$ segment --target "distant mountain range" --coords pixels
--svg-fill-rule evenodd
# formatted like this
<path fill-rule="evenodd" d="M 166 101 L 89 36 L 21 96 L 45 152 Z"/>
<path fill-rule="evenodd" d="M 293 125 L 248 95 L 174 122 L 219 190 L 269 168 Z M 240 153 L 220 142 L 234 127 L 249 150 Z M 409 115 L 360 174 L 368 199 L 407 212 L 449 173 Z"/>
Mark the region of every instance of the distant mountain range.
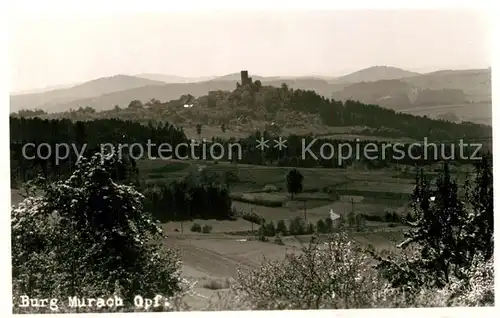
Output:
<path fill-rule="evenodd" d="M 415 72 L 408 71 L 398 68 L 386 66 L 374 66 L 364 69 L 360 70 L 350 74 L 342 76 L 337 79 L 338 81 L 346 83 L 371 82 L 381 80 L 388 80 L 397 79 L 416 76 L 423 75 Z"/>
<path fill-rule="evenodd" d="M 115 76 L 96 79 L 67 88 L 57 89 L 38 93 L 15 95 L 11 95 L 11 111 L 15 111 L 21 109 L 30 109 L 39 108 L 45 110 L 55 109 L 53 111 L 59 111 L 59 107 L 53 107 L 55 106 L 96 97 L 107 94 L 111 92 L 124 91 L 140 87 L 147 87 L 162 86 L 166 84 L 161 81 L 155 81 L 138 77 L 125 75 L 115 75 Z"/>
<path fill-rule="evenodd" d="M 395 109 L 402 109 L 426 105 L 433 106 L 450 103 L 491 102 L 491 69 L 465 70 L 446 70 L 423 74 L 412 72 L 397 68 L 385 66 L 375 66 L 339 77 L 310 76 L 292 77 L 281 76 L 267 77 L 249 74 L 253 81 L 259 80 L 265 85 L 280 86 L 285 82 L 290 88 L 313 90 L 326 97 L 341 100 L 351 99 Z M 111 109 L 116 105 L 126 107 L 133 100 L 148 101 L 154 98 L 163 102 L 177 99 L 182 95 L 190 94 L 196 97 L 205 95 L 210 91 L 220 90 L 233 91 L 240 79 L 240 72 L 216 77 L 190 78 L 172 75 L 158 74 L 118 75 L 93 80 L 69 87 L 28 94 L 10 94 L 10 112 L 16 112 L 22 109 L 40 109 L 52 113 L 89 106 L 99 111 Z"/>
<path fill-rule="evenodd" d="M 216 76 L 196 77 L 185 77 L 173 75 L 166 74 L 152 73 L 142 73 L 133 76 L 137 77 L 156 81 L 161 81 L 165 83 L 191 83 L 211 80 L 217 77 Z"/>
<path fill-rule="evenodd" d="M 30 94 L 41 93 L 53 90 L 68 88 L 69 88 L 77 85 L 81 83 L 71 83 L 73 84 L 68 84 L 52 85 L 41 88 L 37 88 L 11 92 L 11 96 L 22 95 Z"/>

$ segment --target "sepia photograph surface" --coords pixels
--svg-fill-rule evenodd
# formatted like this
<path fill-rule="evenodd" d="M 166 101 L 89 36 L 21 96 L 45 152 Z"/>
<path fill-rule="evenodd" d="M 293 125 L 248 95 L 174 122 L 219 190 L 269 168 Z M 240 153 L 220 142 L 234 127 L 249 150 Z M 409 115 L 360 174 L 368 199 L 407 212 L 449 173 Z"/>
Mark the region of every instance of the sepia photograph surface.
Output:
<path fill-rule="evenodd" d="M 491 28 L 486 11 L 452 8 L 427 10 L 312 10 L 135 12 L 107 14 L 19 13 L 10 17 L 9 44 L 10 217 L 12 272 L 12 313 L 19 314 L 209 311 L 472 307 L 494 307 L 493 140 L 491 65 Z"/>

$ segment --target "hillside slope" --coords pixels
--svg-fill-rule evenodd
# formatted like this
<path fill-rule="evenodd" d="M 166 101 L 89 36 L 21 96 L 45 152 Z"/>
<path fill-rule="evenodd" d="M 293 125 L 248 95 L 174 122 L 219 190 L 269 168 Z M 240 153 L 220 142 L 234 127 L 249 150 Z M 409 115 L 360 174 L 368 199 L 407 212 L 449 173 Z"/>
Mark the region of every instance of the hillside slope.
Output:
<path fill-rule="evenodd" d="M 402 80 L 416 87 L 423 89 L 433 89 L 437 90 L 444 89 L 457 89 L 463 91 L 470 101 L 477 102 L 491 101 L 491 69 L 477 69 L 475 70 L 446 70 L 429 73 L 414 77 L 404 78 Z"/>
<path fill-rule="evenodd" d="M 491 70 L 487 69 L 473 70 L 440 71 L 397 79 L 368 82 L 352 83 L 337 91 L 332 93 L 331 97 L 337 100 L 358 100 L 364 103 L 379 105 L 397 110 L 416 108 L 471 104 L 470 107 L 475 108 L 474 104 L 491 104 Z"/>
<path fill-rule="evenodd" d="M 161 81 L 165 83 L 191 83 L 211 80 L 215 78 L 214 76 L 210 77 L 186 77 L 174 75 L 167 74 L 153 73 L 143 73 L 135 75 L 134 76 L 151 80 L 157 81 Z"/>
<path fill-rule="evenodd" d="M 73 101 L 79 99 L 83 99 L 100 96 L 101 95 L 119 91 L 123 91 L 139 87 L 165 85 L 164 82 L 151 80 L 127 75 L 118 75 L 110 77 L 105 77 L 90 81 L 68 88 L 52 90 L 47 92 L 31 94 L 15 95 L 10 95 L 10 108 L 12 113 L 21 109 L 30 109 L 39 108 L 46 109 L 53 105 Z"/>
<path fill-rule="evenodd" d="M 124 90 L 101 95 L 101 96 L 87 98 L 58 103 L 46 103 L 41 108 L 49 112 L 61 112 L 79 108 L 89 106 L 99 111 L 112 109 L 116 105 L 123 107 L 127 107 L 132 100 L 139 100 L 145 103 L 153 98 L 164 102 L 172 100 L 177 100 L 180 96 L 189 94 L 195 97 L 199 97 L 207 94 L 211 91 L 233 91 L 236 87 L 238 81 L 229 79 L 217 80 L 193 83 L 176 83 L 157 85 L 152 85 Z M 268 79 L 260 77 L 262 80 L 262 84 L 271 86 L 280 87 L 283 83 L 287 84 L 290 88 L 299 89 L 311 89 L 315 91 L 320 95 L 327 96 L 331 94 L 333 86 L 324 80 L 309 78 L 299 79 L 277 80 Z"/>
<path fill-rule="evenodd" d="M 357 71 L 353 73 L 342 76 L 337 79 L 340 81 L 346 83 L 372 82 L 382 80 L 384 80 L 401 79 L 399 78 L 418 76 L 422 74 L 408 71 L 398 68 L 386 66 L 374 66 L 368 68 Z"/>
<path fill-rule="evenodd" d="M 447 70 L 418 75 L 403 70 L 386 67 L 374 67 L 350 74 L 344 79 L 364 79 L 385 77 L 408 76 L 403 78 L 351 83 L 344 82 L 340 79 L 313 77 L 266 77 L 250 74 L 254 82 L 258 80 L 264 85 L 281 87 L 283 83 L 294 89 L 312 90 L 324 97 L 339 100 L 357 100 L 367 104 L 374 104 L 397 110 L 411 111 L 411 109 L 418 109 L 418 115 L 440 116 L 447 112 L 454 113 L 462 120 L 472 120 L 482 122 L 490 120 L 491 115 L 488 111 L 491 107 L 491 69 L 473 70 Z M 52 113 L 62 112 L 89 106 L 98 111 L 111 109 L 116 105 L 126 108 L 132 100 L 139 100 L 144 103 L 154 98 L 162 102 L 179 99 L 180 96 L 189 94 L 198 97 L 205 95 L 212 91 L 233 91 L 240 80 L 240 73 L 233 73 L 207 81 L 187 83 L 169 83 L 122 75 L 88 82 L 71 88 L 38 94 L 11 96 L 11 112 L 24 108 L 40 108 Z M 186 78 L 173 76 L 170 80 L 181 80 Z M 454 105 L 460 106 L 459 110 L 448 108 Z M 479 117 L 474 114 L 479 108 L 481 113 Z M 162 75 L 156 73 L 158 80 Z M 447 107 L 438 111 L 438 107 Z"/>
<path fill-rule="evenodd" d="M 231 137 L 251 133 L 258 129 L 274 133 L 285 133 L 342 134 L 348 134 L 352 140 L 355 135 L 374 136 L 399 139 L 404 138 L 420 140 L 426 137 L 436 140 L 450 140 L 458 136 L 477 137 L 491 136 L 491 127 L 468 124 L 459 125 L 450 122 L 434 121 L 429 118 L 417 117 L 401 114 L 385 108 L 352 101 L 343 103 L 325 98 L 314 91 L 293 89 L 286 85 L 276 87 L 264 85 L 258 82 L 247 82 L 227 90 L 212 90 L 207 85 L 220 85 L 220 82 L 204 82 L 197 85 L 189 84 L 170 84 L 159 87 L 164 94 L 170 94 L 169 90 L 174 87 L 178 89 L 186 86 L 198 88 L 198 92 L 209 90 L 210 92 L 194 98 L 186 95 L 168 102 L 152 101 L 144 105 L 132 103 L 126 107 L 97 112 L 87 109 L 80 109 L 76 111 L 38 116 L 46 119 L 61 118 L 69 118 L 75 120 L 109 119 L 114 118 L 154 125 L 162 120 L 188 130 L 201 125 L 210 138 L 230 130 Z M 145 88 L 136 88 L 124 101 L 125 103 L 145 93 Z M 151 94 L 157 92 L 156 87 L 148 86 Z M 399 81 L 399 84 L 403 90 L 409 84 Z M 358 83 L 358 85 L 370 85 L 374 83 Z M 109 98 L 116 93 L 103 96 Z M 390 87 L 398 87 L 394 82 Z M 146 99 L 154 98 L 150 94 Z M 226 84 L 233 85 L 229 80 Z M 398 80 L 386 81 L 390 83 Z"/>

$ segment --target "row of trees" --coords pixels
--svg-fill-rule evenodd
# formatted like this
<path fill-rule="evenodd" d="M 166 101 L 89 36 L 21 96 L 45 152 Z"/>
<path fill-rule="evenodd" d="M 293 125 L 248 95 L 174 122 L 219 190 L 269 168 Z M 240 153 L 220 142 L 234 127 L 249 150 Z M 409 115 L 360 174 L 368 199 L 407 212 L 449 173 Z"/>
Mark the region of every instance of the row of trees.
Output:
<path fill-rule="evenodd" d="M 493 210 L 493 176 L 491 164 L 491 157 L 486 157 L 476 165 L 476 174 L 475 179 L 467 183 L 464 189 L 459 188 L 456 182 L 451 178 L 447 164 L 436 185 L 437 189 L 432 189 L 422 170 L 417 178 L 412 201 L 414 213 L 414 221 L 407 224 L 412 228 L 409 232 L 405 233 L 406 238 L 398 247 L 408 250 L 405 259 L 390 257 L 377 256 L 380 268 L 393 287 L 402 288 L 409 291 L 414 291 L 424 287 L 434 287 L 441 288 L 452 282 L 453 277 L 460 279 L 466 278 L 471 268 L 478 260 L 485 262 L 492 258 L 494 249 Z M 460 189 L 464 192 L 465 201 L 460 198 Z"/>
<path fill-rule="evenodd" d="M 141 191 L 145 196 L 145 211 L 151 213 L 154 217 L 162 222 L 171 221 L 183 221 L 195 219 L 213 219 L 224 220 L 233 218 L 232 208 L 232 204 L 229 190 L 226 185 L 208 177 L 203 174 L 186 176 L 181 180 L 177 180 L 167 183 L 155 183 L 141 186 Z"/>
<path fill-rule="evenodd" d="M 75 143 L 79 145 L 87 143 L 89 148 L 103 144 L 120 142 L 129 144 L 138 143 L 146 143 L 148 139 L 155 143 L 167 142 L 172 144 L 181 142 L 187 140 L 183 130 L 165 121 L 154 124 L 144 125 L 134 121 L 128 121 L 113 119 L 102 119 L 86 121 L 72 121 L 68 119 L 49 120 L 37 118 L 19 118 L 10 116 L 10 135 L 12 143 L 21 144 L 32 142 L 36 144 L 45 143 Z"/>
<path fill-rule="evenodd" d="M 261 226 L 258 231 L 259 235 L 266 236 L 276 236 L 274 235 L 289 236 L 304 235 L 318 233 L 324 234 L 329 233 L 338 232 L 339 229 L 343 229 L 347 226 L 361 232 L 365 227 L 364 220 L 361 215 L 353 213 L 349 213 L 346 221 L 343 217 L 333 220 L 329 217 L 317 220 L 315 224 L 310 222 L 308 223 L 302 216 L 297 216 L 289 220 L 288 227 L 284 220 L 279 220 L 276 224 L 272 221 L 262 222 Z"/>

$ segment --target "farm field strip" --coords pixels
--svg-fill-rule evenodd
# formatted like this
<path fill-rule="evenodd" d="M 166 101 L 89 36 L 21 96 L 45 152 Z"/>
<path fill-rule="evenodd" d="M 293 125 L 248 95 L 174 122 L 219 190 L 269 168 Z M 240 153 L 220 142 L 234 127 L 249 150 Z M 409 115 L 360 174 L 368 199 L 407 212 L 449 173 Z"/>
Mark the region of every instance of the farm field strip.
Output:
<path fill-rule="evenodd" d="M 278 260 L 283 258 L 287 252 L 293 251 L 300 252 L 300 246 L 295 242 L 293 238 L 284 238 L 285 245 L 280 245 L 270 242 L 250 241 L 240 242 L 236 238 L 222 237 L 209 239 L 197 238 L 180 238 L 171 236 L 165 240 L 165 245 L 179 250 L 185 267 L 185 271 L 184 275 L 198 278 L 205 277 L 213 277 L 218 278 L 235 277 L 239 266 L 247 266 L 257 268 L 265 260 Z"/>
<path fill-rule="evenodd" d="M 228 238 L 220 238 L 222 239 L 212 241 L 200 240 L 194 240 L 189 242 L 198 248 L 200 248 L 218 253 L 232 259 L 237 260 L 244 264 L 252 266 L 258 266 L 262 261 L 265 254 L 267 259 L 279 259 L 284 257 L 286 250 L 294 249 L 293 246 L 280 245 L 269 242 L 263 242 L 255 240 L 245 241 L 240 241 Z"/>
<path fill-rule="evenodd" d="M 168 167 L 169 163 L 161 163 L 154 159 L 151 163 L 140 162 L 139 166 L 141 170 L 150 175 L 157 175 L 157 179 L 171 179 L 181 177 L 198 170 L 200 166 L 205 166 L 211 171 L 220 173 L 229 172 L 233 172 L 238 176 L 238 181 L 232 183 L 236 186 L 245 184 L 251 186 L 277 185 L 283 187 L 286 179 L 285 175 L 292 168 L 276 167 L 257 166 L 238 164 L 226 164 L 222 163 L 216 164 L 197 164 L 189 163 L 189 166 L 169 172 L 167 167 L 164 173 L 160 172 L 163 165 Z M 391 175 L 395 173 L 391 171 L 375 171 L 371 172 L 341 169 L 301 168 L 300 169 L 304 176 L 304 188 L 315 188 L 329 186 L 337 186 L 347 182 L 368 181 L 380 183 L 411 184 L 415 181 L 411 178 L 398 178 Z"/>
<path fill-rule="evenodd" d="M 404 193 L 411 194 L 414 189 L 414 185 L 407 183 L 389 183 L 370 181 L 356 181 L 348 183 L 343 187 L 347 190 L 368 191 L 379 192 L 383 192 Z M 342 186 L 338 188 L 342 189 Z"/>
<path fill-rule="evenodd" d="M 180 251 L 182 260 L 188 265 L 199 271 L 207 273 L 208 276 L 229 277 L 236 277 L 238 265 L 243 264 L 251 266 L 256 266 L 254 264 L 245 259 L 232 257 L 216 252 L 213 250 L 196 246 L 196 245 L 191 242 L 196 242 L 196 240 L 188 240 L 171 237 L 172 238 L 167 239 L 165 243 L 169 247 L 177 249 Z M 219 248 L 222 244 L 218 244 Z"/>
<path fill-rule="evenodd" d="M 355 181 L 380 182 L 378 183 L 400 184 L 407 185 L 409 184 L 413 186 L 415 181 L 415 178 L 391 176 L 369 176 L 363 175 L 352 174 L 348 175 L 348 180 L 352 182 Z"/>

